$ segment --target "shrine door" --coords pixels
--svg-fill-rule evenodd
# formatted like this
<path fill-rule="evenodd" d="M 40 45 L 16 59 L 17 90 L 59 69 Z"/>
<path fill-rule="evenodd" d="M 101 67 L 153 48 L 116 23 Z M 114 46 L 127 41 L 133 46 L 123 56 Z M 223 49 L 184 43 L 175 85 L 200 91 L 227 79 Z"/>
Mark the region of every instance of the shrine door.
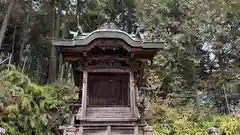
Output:
<path fill-rule="evenodd" d="M 99 106 L 103 107 L 122 106 L 129 106 L 129 74 L 127 73 L 89 73 L 88 76 L 88 106 Z"/>

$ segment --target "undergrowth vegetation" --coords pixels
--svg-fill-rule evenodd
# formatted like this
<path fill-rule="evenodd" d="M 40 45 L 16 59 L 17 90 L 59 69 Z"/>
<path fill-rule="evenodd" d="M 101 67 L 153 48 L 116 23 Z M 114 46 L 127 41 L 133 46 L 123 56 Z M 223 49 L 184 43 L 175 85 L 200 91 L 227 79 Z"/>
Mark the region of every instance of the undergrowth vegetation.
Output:
<path fill-rule="evenodd" d="M 156 104 L 152 103 L 149 108 L 147 112 L 146 118 L 151 125 L 154 125 L 155 135 L 208 135 L 207 131 L 209 127 L 216 127 L 220 130 L 220 134 L 223 135 L 239 135 L 240 133 L 240 117 L 228 115 L 219 115 L 213 111 L 205 108 L 202 108 L 201 114 L 196 114 L 195 111 L 190 108 L 172 108 L 165 106 L 160 106 Z"/>
<path fill-rule="evenodd" d="M 56 135 L 60 134 L 58 129 L 60 125 L 64 124 L 69 116 L 70 113 L 68 109 L 69 108 L 67 103 L 72 97 L 73 91 L 73 87 L 67 84 L 61 85 L 57 84 L 40 86 L 31 82 L 28 78 L 19 72 L 15 70 L 9 71 L 8 70 L 0 72 L 0 126 L 7 130 L 7 135 Z"/>
<path fill-rule="evenodd" d="M 74 97 L 74 87 L 70 85 L 58 83 L 50 85 L 44 85 L 42 86 L 35 84 L 28 79 L 28 77 L 15 70 L 5 70 L 0 73 L 0 126 L 7 130 L 7 135 L 59 135 L 61 134 L 58 129 L 60 125 L 64 125 L 67 121 L 71 113 L 69 110 L 68 102 Z M 196 114 L 195 111 L 190 108 L 184 107 L 178 107 L 174 108 L 154 103 L 150 103 L 145 117 L 149 124 L 153 125 L 154 129 L 155 135 L 182 135 L 186 134 L 193 135 L 207 135 L 207 129 L 210 127 L 217 127 L 223 135 L 240 135 L 240 117 L 227 115 L 219 115 L 213 111 L 205 108 L 202 108 L 201 114 Z"/>

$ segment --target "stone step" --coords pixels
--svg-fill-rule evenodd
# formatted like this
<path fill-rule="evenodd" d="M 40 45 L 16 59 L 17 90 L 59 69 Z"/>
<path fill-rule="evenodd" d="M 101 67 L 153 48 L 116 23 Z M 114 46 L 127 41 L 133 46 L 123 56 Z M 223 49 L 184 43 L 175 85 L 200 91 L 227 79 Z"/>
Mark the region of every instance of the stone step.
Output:
<path fill-rule="evenodd" d="M 133 122 L 129 123 L 123 122 L 121 123 L 91 123 L 77 124 L 73 125 L 76 127 L 82 126 L 85 127 L 90 127 L 88 128 L 95 127 L 105 127 L 110 126 L 114 128 L 122 127 L 123 129 L 123 127 L 128 128 L 128 127 L 132 128 L 133 127 L 137 124 L 140 128 L 142 128 L 146 126 L 146 124 L 142 124 L 132 123 Z"/>
<path fill-rule="evenodd" d="M 134 130 L 132 129 L 133 130 L 127 129 L 120 129 L 118 130 L 112 130 L 108 132 L 109 131 L 103 130 L 88 130 L 84 131 L 83 135 L 143 135 L 143 131 L 139 131 L 138 134 L 134 134 Z"/>
<path fill-rule="evenodd" d="M 125 127 L 116 127 L 107 126 L 103 127 L 76 127 L 78 128 L 72 127 L 67 129 L 64 135 L 69 135 L 67 134 L 76 135 L 144 135 L 144 129 L 142 126 L 141 128 L 137 126 Z"/>
<path fill-rule="evenodd" d="M 94 122 L 117 122 L 115 121 L 122 122 L 126 122 L 130 121 L 134 122 L 140 120 L 137 118 L 125 117 L 113 118 L 115 117 L 109 118 L 81 118 L 80 116 L 78 117 L 77 115 L 77 120 L 83 121 Z"/>

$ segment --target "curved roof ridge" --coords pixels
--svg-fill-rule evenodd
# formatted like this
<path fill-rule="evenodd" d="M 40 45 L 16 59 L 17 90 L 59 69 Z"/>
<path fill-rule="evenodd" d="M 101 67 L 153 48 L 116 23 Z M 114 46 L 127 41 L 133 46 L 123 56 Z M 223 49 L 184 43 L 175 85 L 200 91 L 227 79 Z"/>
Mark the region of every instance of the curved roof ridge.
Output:
<path fill-rule="evenodd" d="M 52 41 L 53 45 L 58 46 L 85 46 L 89 44 L 91 42 L 96 39 L 104 39 L 108 38 L 113 39 L 120 39 L 124 41 L 132 47 L 149 48 L 163 48 L 164 45 L 162 43 L 164 42 L 148 41 L 142 41 L 136 36 L 131 35 L 124 31 L 117 29 L 106 28 L 103 28 L 92 31 L 91 33 L 83 33 L 75 39 L 53 39 Z"/>
<path fill-rule="evenodd" d="M 131 35 L 128 33 L 119 29 L 114 29 L 110 28 L 112 29 L 106 28 L 102 28 L 95 30 L 89 33 L 83 33 L 83 35 L 80 35 L 82 36 L 76 38 L 76 40 L 81 39 L 85 39 L 92 35 L 96 33 L 103 32 L 112 32 L 119 33 L 123 34 L 127 36 L 132 40 L 139 42 L 141 40 L 138 38 L 136 38 Z"/>

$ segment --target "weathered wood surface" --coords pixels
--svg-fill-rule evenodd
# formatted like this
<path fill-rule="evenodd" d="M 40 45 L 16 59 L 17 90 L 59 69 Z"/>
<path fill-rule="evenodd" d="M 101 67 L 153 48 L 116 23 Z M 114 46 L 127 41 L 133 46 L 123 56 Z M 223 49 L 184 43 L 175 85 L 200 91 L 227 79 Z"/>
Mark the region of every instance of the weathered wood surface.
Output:
<path fill-rule="evenodd" d="M 140 119 L 139 111 L 138 113 L 135 114 L 137 114 L 136 117 L 133 117 L 132 115 L 129 107 L 87 107 L 86 112 L 86 117 L 84 118 L 85 120 L 94 121 L 101 121 L 99 120 L 106 121 L 117 121 L 121 120 L 124 121 L 128 121 L 135 120 L 133 121 Z M 81 110 L 80 111 L 80 115 L 78 111 L 77 118 L 78 120 L 81 119 Z M 79 115 L 80 117 L 78 117 Z"/>
<path fill-rule="evenodd" d="M 96 107 L 92 108 L 88 108 L 87 111 L 87 117 L 96 118 L 112 118 L 110 117 L 119 118 L 131 118 L 131 115 L 128 113 L 130 113 L 130 109 L 127 107 Z"/>
<path fill-rule="evenodd" d="M 137 113 L 136 112 L 136 97 L 135 90 L 134 77 L 132 72 L 129 72 L 129 77 L 130 85 L 129 83 L 130 87 L 130 110 L 132 117 L 136 117 Z"/>
<path fill-rule="evenodd" d="M 81 126 L 80 125 L 79 130 L 77 135 L 83 135 L 83 127 Z"/>
<path fill-rule="evenodd" d="M 128 74 L 126 73 L 89 73 L 88 82 L 88 106 L 106 107 L 121 106 L 128 106 L 129 102 L 129 97 L 128 78 Z M 108 110 L 106 111 L 110 111 L 112 110 Z"/>
<path fill-rule="evenodd" d="M 87 84 L 88 78 L 88 73 L 89 72 L 85 71 L 83 73 L 83 79 L 82 92 L 83 90 L 82 99 L 82 107 L 81 111 L 78 112 L 81 112 L 81 117 L 84 118 L 86 114 L 87 100 L 87 86 L 88 82 Z"/>

